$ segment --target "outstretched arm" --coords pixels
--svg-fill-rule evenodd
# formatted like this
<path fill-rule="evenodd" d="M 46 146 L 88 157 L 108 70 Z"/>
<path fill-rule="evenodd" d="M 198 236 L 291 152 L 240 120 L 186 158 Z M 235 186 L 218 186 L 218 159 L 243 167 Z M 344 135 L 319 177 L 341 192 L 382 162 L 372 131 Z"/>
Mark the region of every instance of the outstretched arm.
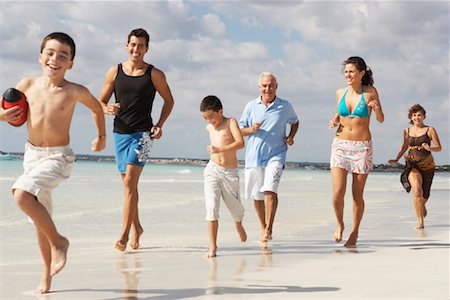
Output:
<path fill-rule="evenodd" d="M 164 102 L 159 120 L 151 129 L 152 135 L 154 138 L 159 139 L 162 135 L 162 127 L 169 116 L 173 108 L 174 104 L 174 100 L 165 76 L 163 72 L 158 69 L 154 68 L 151 73 L 152 82 L 158 92 L 162 98 Z"/>
<path fill-rule="evenodd" d="M 387 162 L 390 164 L 395 164 L 399 162 L 397 161 L 401 158 L 408 148 L 408 132 L 405 128 L 404 133 L 404 138 L 402 146 L 399 151 L 397 156 L 395 159 L 391 159 Z"/>

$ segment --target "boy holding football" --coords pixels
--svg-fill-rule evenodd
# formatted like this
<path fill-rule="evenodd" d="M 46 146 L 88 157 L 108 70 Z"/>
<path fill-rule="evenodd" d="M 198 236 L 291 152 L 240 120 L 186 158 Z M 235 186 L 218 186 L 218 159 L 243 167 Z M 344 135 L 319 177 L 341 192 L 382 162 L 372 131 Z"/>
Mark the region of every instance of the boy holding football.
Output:
<path fill-rule="evenodd" d="M 36 227 L 37 239 L 44 264 L 42 279 L 35 293 L 41 294 L 49 292 L 52 277 L 63 269 L 65 265 L 69 243 L 65 237 L 59 234 L 51 217 L 52 209 L 51 191 L 70 175 L 75 157 L 70 145 L 69 131 L 76 104 L 80 102 L 92 111 L 98 135 L 93 141 L 91 147 L 92 151 L 101 151 L 106 145 L 105 122 L 102 107 L 88 89 L 78 84 L 67 81 L 64 76 L 67 70 L 72 69 L 75 52 L 75 44 L 72 38 L 65 33 L 55 32 L 45 37 L 41 45 L 39 60 L 43 72 L 41 77 L 26 77 L 17 84 L 16 89 L 26 96 L 28 103 L 28 113 L 27 120 L 28 140 L 25 145 L 24 163 L 24 174 L 18 178 L 11 189 L 15 200 L 20 209 L 27 215 Z M 7 110 L 0 108 L 0 120 L 11 121 L 19 118 L 21 108 L 14 107 Z"/>

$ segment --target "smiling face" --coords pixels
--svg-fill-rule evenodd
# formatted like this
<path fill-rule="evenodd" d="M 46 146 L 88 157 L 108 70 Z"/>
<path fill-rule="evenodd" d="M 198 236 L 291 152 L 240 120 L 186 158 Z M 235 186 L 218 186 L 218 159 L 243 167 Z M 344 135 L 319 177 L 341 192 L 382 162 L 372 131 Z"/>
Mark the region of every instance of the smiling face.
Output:
<path fill-rule="evenodd" d="M 71 49 L 69 45 L 60 42 L 54 39 L 49 39 L 46 43 L 39 56 L 39 60 L 42 68 L 45 75 L 53 77 L 59 75 L 64 75 L 65 71 L 72 68 L 73 64 Z"/>
<path fill-rule="evenodd" d="M 215 129 L 216 128 L 222 124 L 223 118 L 223 110 L 221 109 L 218 111 L 209 110 L 202 112 L 203 117 L 207 123 L 212 125 Z"/>
<path fill-rule="evenodd" d="M 413 113 L 412 112 L 410 119 L 412 124 L 418 126 L 422 126 L 423 124 L 423 122 L 426 117 L 426 116 L 422 111 L 418 111 Z"/>
<path fill-rule="evenodd" d="M 146 38 L 142 37 L 131 36 L 126 46 L 130 60 L 136 62 L 140 62 L 144 60 L 144 56 L 147 52 L 148 50 Z"/>
<path fill-rule="evenodd" d="M 353 64 L 346 64 L 344 70 L 344 76 L 346 81 L 348 85 L 359 84 L 360 84 L 365 73 L 365 71 L 359 71 L 355 65 Z"/>
<path fill-rule="evenodd" d="M 268 75 L 269 76 L 264 76 L 260 79 L 259 83 L 259 87 L 261 95 L 261 101 L 265 104 L 267 105 L 271 103 L 275 100 L 276 95 L 276 91 L 278 86 L 276 79 L 272 76 Z"/>

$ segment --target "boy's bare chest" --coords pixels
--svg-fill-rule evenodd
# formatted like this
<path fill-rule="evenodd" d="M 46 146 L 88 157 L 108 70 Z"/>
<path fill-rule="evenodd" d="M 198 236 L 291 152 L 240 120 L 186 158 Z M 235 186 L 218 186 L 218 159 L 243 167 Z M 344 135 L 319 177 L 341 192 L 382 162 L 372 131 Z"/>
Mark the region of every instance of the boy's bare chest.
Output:
<path fill-rule="evenodd" d="M 234 140 L 232 135 L 229 129 L 228 128 L 224 128 L 222 129 L 215 129 L 210 132 L 210 136 L 212 141 L 216 144 L 222 144 L 220 145 L 228 144 Z"/>
<path fill-rule="evenodd" d="M 28 101 L 31 112 L 45 112 L 58 113 L 62 114 L 70 112 L 74 106 L 73 101 L 70 96 L 66 93 L 62 92 L 53 93 L 43 92 L 36 92 L 29 95 Z"/>

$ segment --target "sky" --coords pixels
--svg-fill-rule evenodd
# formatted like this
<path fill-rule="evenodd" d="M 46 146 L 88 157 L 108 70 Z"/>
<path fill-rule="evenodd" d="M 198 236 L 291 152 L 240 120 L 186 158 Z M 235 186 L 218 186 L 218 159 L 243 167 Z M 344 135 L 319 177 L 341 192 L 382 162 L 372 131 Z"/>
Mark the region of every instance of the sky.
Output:
<path fill-rule="evenodd" d="M 77 45 L 74 67 L 66 73 L 67 80 L 84 85 L 97 97 L 101 89 L 106 71 L 111 67 L 127 59 L 126 45 L 128 32 L 141 26 L 150 33 L 150 48 L 144 59 L 164 72 L 175 100 L 174 110 L 163 127 L 163 138 L 155 142 L 152 157 L 207 159 L 209 139 L 199 107 L 201 100 L 207 95 L 216 95 L 222 100 L 225 116 L 239 119 L 245 104 L 259 96 L 258 75 L 267 70 L 276 74 L 279 85 L 276 95 L 291 102 L 300 120 L 300 127 L 293 146 L 288 149 L 288 162 L 329 162 L 331 143 L 336 130 L 328 130 L 328 122 L 336 110 L 335 97 L 336 90 L 346 86 L 342 71 L 342 61 L 351 56 L 361 56 L 371 69 L 386 119 L 381 125 L 372 115 L 370 127 L 374 148 L 374 162 L 379 165 L 396 156 L 403 142 L 403 129 L 409 126 L 408 108 L 419 102 L 427 111 L 426 124 L 435 127 L 440 138 L 443 151 L 433 154 L 437 164 L 450 164 L 449 139 L 449 1 L 235 1 L 0 1 L 0 37 L 2 44 L 0 51 L 0 91 L 15 86 L 20 79 L 27 76 L 40 76 L 42 73 L 38 58 L 41 41 L 47 34 L 57 31 L 65 32 L 73 37 Z M 106 116 L 108 137 L 106 149 L 99 153 L 90 152 L 90 143 L 97 135 L 90 111 L 80 104 L 76 108 L 71 128 L 71 146 L 77 154 L 113 155 L 112 116 Z M 26 126 L 14 127 L 6 123 L 0 123 L 0 150 L 10 152 L 22 152 L 27 139 Z M 163 100 L 157 95 L 153 110 L 153 120 L 158 120 Z M 238 158 L 244 159 L 245 149 L 238 152 Z"/>

